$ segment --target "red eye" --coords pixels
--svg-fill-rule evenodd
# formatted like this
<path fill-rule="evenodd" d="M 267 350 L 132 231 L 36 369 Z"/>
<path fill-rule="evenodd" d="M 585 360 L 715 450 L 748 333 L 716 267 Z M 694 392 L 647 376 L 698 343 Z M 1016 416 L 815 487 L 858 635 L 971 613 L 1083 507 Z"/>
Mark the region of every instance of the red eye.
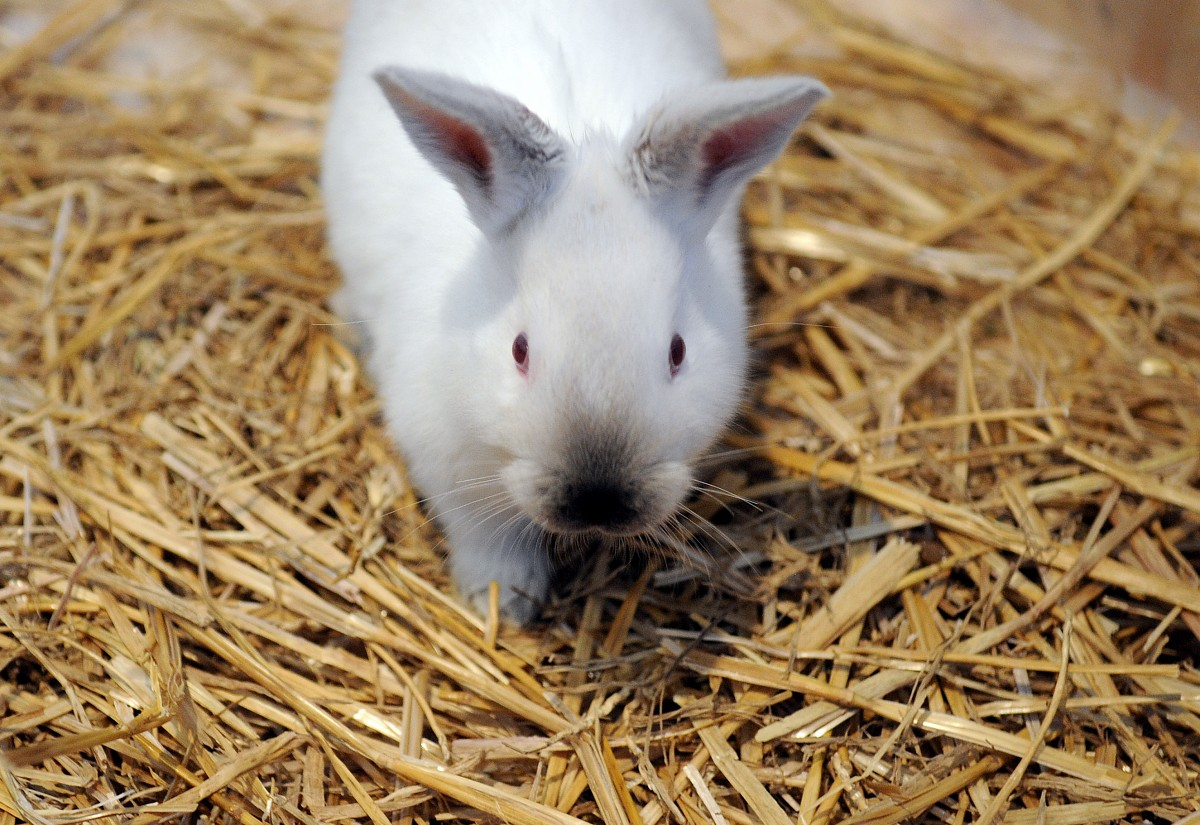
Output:
<path fill-rule="evenodd" d="M 525 333 L 520 333 L 515 338 L 512 345 L 512 355 L 519 370 L 522 374 L 526 374 L 528 370 L 528 342 Z"/>
<path fill-rule="evenodd" d="M 672 338 L 669 351 L 669 360 L 671 376 L 674 377 L 679 371 L 683 363 L 685 357 L 686 349 L 684 341 L 680 335 L 676 334 Z"/>

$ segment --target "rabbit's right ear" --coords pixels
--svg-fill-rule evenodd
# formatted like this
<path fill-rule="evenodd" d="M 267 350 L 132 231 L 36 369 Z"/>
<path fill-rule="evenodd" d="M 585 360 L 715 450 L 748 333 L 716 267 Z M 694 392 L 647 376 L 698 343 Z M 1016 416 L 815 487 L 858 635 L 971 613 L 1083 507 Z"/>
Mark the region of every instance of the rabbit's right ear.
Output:
<path fill-rule="evenodd" d="M 475 224 L 489 237 L 505 232 L 519 218 L 542 201 L 555 189 L 566 163 L 567 152 L 564 143 L 550 127 L 515 99 L 488 89 L 438 73 L 385 66 L 373 75 L 415 146 L 459 191 Z"/>

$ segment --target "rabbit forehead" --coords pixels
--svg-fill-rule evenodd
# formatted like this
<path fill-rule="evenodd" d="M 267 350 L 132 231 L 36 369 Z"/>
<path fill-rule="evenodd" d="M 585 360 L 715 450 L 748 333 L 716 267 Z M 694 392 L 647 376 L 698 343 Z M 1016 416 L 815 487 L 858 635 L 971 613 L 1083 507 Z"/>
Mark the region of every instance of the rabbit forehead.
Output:
<path fill-rule="evenodd" d="M 516 273 L 519 288 L 533 304 L 567 311 L 558 313 L 570 318 L 574 307 L 590 316 L 640 318 L 664 327 L 670 326 L 681 283 L 684 256 L 681 241 L 645 198 L 638 195 L 615 164 L 583 160 L 546 210 L 523 233 Z"/>

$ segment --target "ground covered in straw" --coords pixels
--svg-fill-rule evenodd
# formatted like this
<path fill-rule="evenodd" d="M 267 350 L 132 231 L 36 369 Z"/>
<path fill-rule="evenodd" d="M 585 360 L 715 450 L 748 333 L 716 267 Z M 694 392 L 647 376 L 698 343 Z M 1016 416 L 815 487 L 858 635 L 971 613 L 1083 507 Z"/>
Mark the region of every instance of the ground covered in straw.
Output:
<path fill-rule="evenodd" d="M 1170 148 L 1170 124 L 1142 131 L 1099 106 L 1061 103 L 1012 81 L 919 52 L 848 19 L 824 20 L 833 59 L 772 55 L 742 70 L 815 72 L 837 92 L 748 198 L 759 369 L 743 421 L 707 470 L 712 492 L 691 505 L 710 522 L 685 545 L 581 568 L 537 627 L 521 633 L 475 619 L 450 598 L 436 543 L 378 422 L 378 406 L 323 303 L 337 279 L 324 254 L 315 157 L 338 38 L 300 14 L 270 16 L 251 3 L 216 0 L 163 4 L 56 2 L 54 19 L 25 45 L 0 54 L 0 822 L 424 822 L 605 823 L 1196 822 L 1200 808 L 1200 584 L 1200 184 L 1200 155 Z M 129 76 L 105 59 L 156 13 L 187 35 L 180 48 L 219 51 L 233 75 Z"/>

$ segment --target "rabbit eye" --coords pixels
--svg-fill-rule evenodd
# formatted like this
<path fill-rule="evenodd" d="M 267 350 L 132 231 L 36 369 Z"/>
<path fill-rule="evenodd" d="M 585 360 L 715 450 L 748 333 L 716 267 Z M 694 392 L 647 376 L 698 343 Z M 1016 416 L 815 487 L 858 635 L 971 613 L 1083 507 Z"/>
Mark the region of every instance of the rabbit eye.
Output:
<path fill-rule="evenodd" d="M 529 364 L 528 359 L 528 342 L 525 333 L 520 333 L 515 338 L 512 345 L 512 356 L 521 374 L 527 374 Z"/>
<path fill-rule="evenodd" d="M 683 363 L 686 352 L 685 342 L 680 335 L 676 334 L 672 336 L 669 352 L 670 375 L 674 377 L 679 371 Z"/>

